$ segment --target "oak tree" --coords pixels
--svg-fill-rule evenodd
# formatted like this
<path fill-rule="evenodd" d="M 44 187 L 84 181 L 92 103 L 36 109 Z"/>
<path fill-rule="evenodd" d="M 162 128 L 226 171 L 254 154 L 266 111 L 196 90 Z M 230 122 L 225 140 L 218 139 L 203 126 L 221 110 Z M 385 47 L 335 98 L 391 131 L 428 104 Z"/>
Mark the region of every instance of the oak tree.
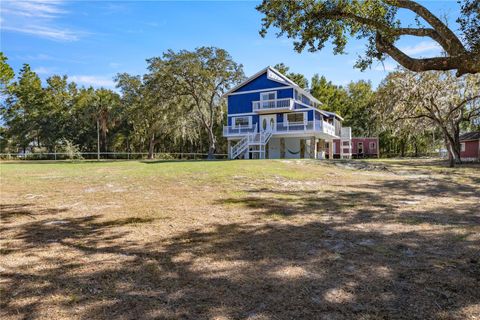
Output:
<path fill-rule="evenodd" d="M 469 73 L 480 73 L 480 0 L 460 0 L 460 15 L 457 20 L 460 29 L 456 31 L 419 2 L 411 0 L 301 0 L 297 1 L 283 0 L 264 0 L 256 9 L 263 13 L 261 35 L 264 36 L 270 27 L 279 28 L 278 36 L 286 35 L 295 40 L 294 47 L 299 53 L 306 48 L 312 52 L 323 49 L 326 43 L 330 41 L 333 43 L 333 53 L 338 54 L 345 53 L 346 44 L 350 38 L 367 39 L 367 45 L 364 56 L 357 61 L 356 66 L 364 71 L 375 59 L 382 60 L 389 56 L 406 68 L 412 71 L 443 70 L 457 70 L 457 76 Z M 396 45 L 396 41 L 403 36 L 427 37 L 438 43 L 444 51 L 444 55 L 428 58 L 417 58 L 410 56 Z M 403 10 L 412 13 L 417 17 L 408 23 L 400 20 L 399 12 Z"/>

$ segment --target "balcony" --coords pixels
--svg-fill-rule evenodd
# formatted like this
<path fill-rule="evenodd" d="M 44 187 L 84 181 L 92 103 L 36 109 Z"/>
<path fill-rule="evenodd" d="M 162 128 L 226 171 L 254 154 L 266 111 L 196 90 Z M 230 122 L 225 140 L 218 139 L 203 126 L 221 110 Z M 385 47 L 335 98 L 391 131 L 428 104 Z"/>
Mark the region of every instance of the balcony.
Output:
<path fill-rule="evenodd" d="M 303 132 L 324 133 L 331 136 L 335 136 L 335 130 L 334 126 L 324 121 L 320 121 L 313 121 L 294 123 L 290 122 L 288 123 L 277 123 L 275 133 L 292 133 Z"/>
<path fill-rule="evenodd" d="M 253 101 L 252 104 L 253 111 L 259 113 L 275 112 L 282 111 L 290 111 L 294 109 L 294 100 L 290 98 L 285 98 L 283 99 L 264 100 L 258 101 Z"/>
<path fill-rule="evenodd" d="M 329 139 L 338 138 L 335 134 L 335 127 L 332 125 L 324 121 L 314 120 L 316 121 L 300 122 L 280 122 L 276 124 L 272 131 L 272 135 L 295 134 L 300 134 L 307 133 L 317 135 L 323 135 L 324 139 Z M 234 127 L 230 126 L 224 126 L 223 131 L 223 136 L 243 136 L 247 134 L 255 132 L 256 125 L 255 124 L 252 126 L 238 126 Z"/>

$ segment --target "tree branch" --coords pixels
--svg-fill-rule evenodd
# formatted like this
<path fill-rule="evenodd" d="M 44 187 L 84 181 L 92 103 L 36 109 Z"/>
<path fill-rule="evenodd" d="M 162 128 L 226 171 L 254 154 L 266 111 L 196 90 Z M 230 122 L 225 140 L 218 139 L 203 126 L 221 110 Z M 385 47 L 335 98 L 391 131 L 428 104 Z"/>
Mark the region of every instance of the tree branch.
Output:
<path fill-rule="evenodd" d="M 453 31 L 449 28 L 438 18 L 427 9 L 423 6 L 414 1 L 410 0 L 382 0 L 384 3 L 395 6 L 399 8 L 407 9 L 417 14 L 433 27 L 436 31 L 443 39 L 440 43 L 449 54 L 454 55 L 462 54 L 466 53 L 466 49 L 458 38 Z"/>
<path fill-rule="evenodd" d="M 387 54 L 404 67 L 412 71 L 419 72 L 431 70 L 444 71 L 455 69 L 457 69 L 457 77 L 467 73 L 475 73 L 480 67 L 480 58 L 478 57 L 474 58 L 473 55 L 466 54 L 462 55 L 445 57 L 423 58 L 421 59 L 413 58 L 407 55 L 399 49 L 393 44 L 384 40 L 381 34 L 377 32 L 376 37 L 376 46 L 378 51 Z M 468 63 L 469 59 L 472 60 L 472 57 L 475 61 Z"/>

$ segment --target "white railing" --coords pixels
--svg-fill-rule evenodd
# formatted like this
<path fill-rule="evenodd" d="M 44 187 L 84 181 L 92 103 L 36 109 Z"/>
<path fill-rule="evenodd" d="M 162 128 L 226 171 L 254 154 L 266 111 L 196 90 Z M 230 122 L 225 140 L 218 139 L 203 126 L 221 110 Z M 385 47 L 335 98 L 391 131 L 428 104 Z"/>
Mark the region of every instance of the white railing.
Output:
<path fill-rule="evenodd" d="M 223 134 L 224 136 L 233 135 L 246 134 L 254 132 L 256 128 L 256 125 L 251 125 L 253 126 L 248 125 L 244 125 L 242 126 L 224 126 L 223 130 Z"/>
<path fill-rule="evenodd" d="M 321 126 L 320 122 L 309 121 L 307 122 L 281 122 L 277 123 L 276 128 L 276 132 L 289 132 L 308 131 L 313 131 L 315 126 L 316 128 L 314 129 L 320 130 L 321 130 Z"/>
<path fill-rule="evenodd" d="M 328 134 L 331 135 L 335 136 L 335 126 L 327 122 L 323 121 L 323 132 Z"/>
<path fill-rule="evenodd" d="M 294 100 L 290 98 L 285 98 L 283 99 L 262 100 L 260 101 L 253 101 L 252 104 L 253 111 L 269 110 L 276 109 L 283 109 L 292 110 L 294 106 Z"/>
<path fill-rule="evenodd" d="M 231 148 L 231 152 L 230 155 L 231 159 L 234 159 L 245 153 L 246 151 L 250 149 L 250 146 L 257 146 L 258 150 L 260 150 L 260 158 L 265 158 L 265 147 L 272 135 L 272 130 L 268 129 L 264 131 L 259 132 L 255 129 L 253 133 L 249 133 L 245 136 Z"/>
<path fill-rule="evenodd" d="M 256 126 L 253 134 L 248 133 L 246 136 L 245 136 L 237 143 L 231 148 L 231 158 L 233 159 L 237 158 L 240 154 L 244 153 L 248 147 L 250 138 L 252 135 L 256 134 Z"/>
<path fill-rule="evenodd" d="M 313 131 L 322 132 L 331 135 L 335 136 L 335 130 L 334 126 L 324 121 L 310 121 L 306 122 L 291 122 L 277 123 L 276 130 L 277 133 L 295 132 L 302 131 Z"/>

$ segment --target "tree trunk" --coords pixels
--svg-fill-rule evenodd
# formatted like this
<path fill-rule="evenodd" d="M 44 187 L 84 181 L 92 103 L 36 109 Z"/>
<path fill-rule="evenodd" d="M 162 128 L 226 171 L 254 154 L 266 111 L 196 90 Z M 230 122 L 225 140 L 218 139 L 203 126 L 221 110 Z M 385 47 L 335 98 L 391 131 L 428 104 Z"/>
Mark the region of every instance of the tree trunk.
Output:
<path fill-rule="evenodd" d="M 215 135 L 213 131 L 213 128 L 209 128 L 208 133 L 209 146 L 208 155 L 208 160 L 213 160 L 215 159 L 214 155 L 216 148 L 216 139 Z"/>
<path fill-rule="evenodd" d="M 456 155 L 456 162 L 459 164 L 461 164 L 461 155 L 460 136 L 460 126 L 458 122 L 456 125 L 455 123 L 454 130 L 455 130 L 453 138 L 454 140 L 453 149 Z"/>
<path fill-rule="evenodd" d="M 456 155 L 453 149 L 451 142 L 447 139 L 447 147 L 449 154 L 449 167 L 453 168 L 454 166 L 455 168 L 456 159 Z"/>
<path fill-rule="evenodd" d="M 418 152 L 418 146 L 417 139 L 415 136 L 414 143 L 415 157 L 418 157 L 419 153 Z"/>
<path fill-rule="evenodd" d="M 154 148 L 156 143 L 155 139 L 155 135 L 153 133 L 149 141 L 149 146 L 148 157 L 146 157 L 150 160 L 154 159 Z"/>
<path fill-rule="evenodd" d="M 406 144 L 405 140 L 402 139 L 401 144 L 401 156 L 402 158 L 406 156 L 405 155 Z"/>
<path fill-rule="evenodd" d="M 105 130 L 101 130 L 101 146 L 100 148 L 101 152 L 107 152 L 107 132 Z"/>

